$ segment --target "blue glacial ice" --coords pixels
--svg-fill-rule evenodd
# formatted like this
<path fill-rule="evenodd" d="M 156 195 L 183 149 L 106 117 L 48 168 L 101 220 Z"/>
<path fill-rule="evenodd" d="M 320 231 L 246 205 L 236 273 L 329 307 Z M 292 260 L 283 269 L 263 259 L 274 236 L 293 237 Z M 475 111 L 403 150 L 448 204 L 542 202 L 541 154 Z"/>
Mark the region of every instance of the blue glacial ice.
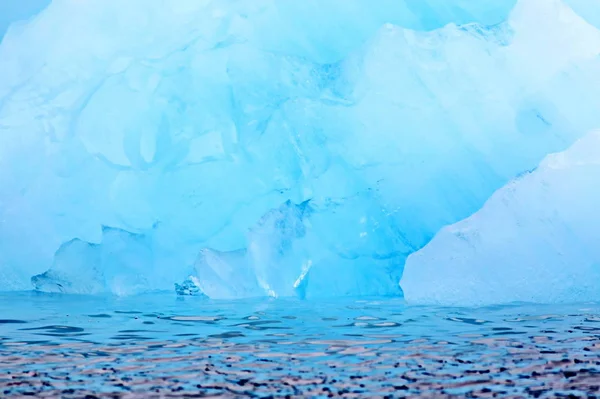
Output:
<path fill-rule="evenodd" d="M 600 28 L 600 1 L 596 0 L 565 0 L 566 4 L 571 7 L 574 11 L 588 22 L 588 23 L 592 24 L 598 28 Z"/>
<path fill-rule="evenodd" d="M 93 0 L 54 0 L 43 12 L 28 21 L 10 26 L 0 45 L 0 290 L 36 289 L 47 291 L 126 294 L 174 288 L 215 298 L 279 296 L 397 295 L 406 257 L 424 247 L 440 229 L 474 214 L 496 190 L 518 175 L 533 168 L 549 153 L 565 150 L 586 132 L 600 126 L 600 32 L 594 25 L 595 8 L 577 6 L 577 0 L 503 0 L 476 2 L 469 0 L 382 0 L 375 5 L 367 0 L 313 0 L 300 2 L 268 0 L 141 1 Z"/>
<path fill-rule="evenodd" d="M 493 195 L 480 210 L 470 217 L 453 225 L 443 228 L 429 244 L 408 258 L 402 281 L 407 300 L 419 303 L 436 303 L 466 305 L 476 305 L 514 301 L 543 302 L 600 301 L 600 238 L 596 230 L 600 222 L 600 191 L 597 186 L 600 179 L 600 130 L 588 134 L 566 151 L 547 156 L 537 169 L 508 184 Z"/>
<path fill-rule="evenodd" d="M 17 1 L 9 1 L 3 2 L 0 6 L 0 40 L 5 33 L 11 24 L 19 23 L 32 17 L 48 6 L 51 0 L 21 0 Z"/>

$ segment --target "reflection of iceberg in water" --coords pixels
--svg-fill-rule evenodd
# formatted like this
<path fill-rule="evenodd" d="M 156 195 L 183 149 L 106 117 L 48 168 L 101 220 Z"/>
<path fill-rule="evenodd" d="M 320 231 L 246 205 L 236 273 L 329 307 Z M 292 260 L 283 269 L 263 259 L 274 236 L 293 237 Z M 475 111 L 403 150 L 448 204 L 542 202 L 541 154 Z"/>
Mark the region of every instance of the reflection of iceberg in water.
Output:
<path fill-rule="evenodd" d="M 281 2 L 271 0 L 147 2 L 57 0 L 28 23 L 9 30 L 0 47 L 0 290 L 29 289 L 31 275 L 38 289 L 74 292 L 109 292 L 123 294 L 178 287 L 182 293 L 202 293 L 214 299 L 262 295 L 312 297 L 351 295 L 397 295 L 406 256 L 424 247 L 440 229 L 474 214 L 494 192 L 516 176 L 535 167 L 546 154 L 564 150 L 587 131 L 599 126 L 600 33 L 586 14 L 583 20 L 561 0 L 433 1 L 385 0 L 377 5 L 362 0 Z"/>

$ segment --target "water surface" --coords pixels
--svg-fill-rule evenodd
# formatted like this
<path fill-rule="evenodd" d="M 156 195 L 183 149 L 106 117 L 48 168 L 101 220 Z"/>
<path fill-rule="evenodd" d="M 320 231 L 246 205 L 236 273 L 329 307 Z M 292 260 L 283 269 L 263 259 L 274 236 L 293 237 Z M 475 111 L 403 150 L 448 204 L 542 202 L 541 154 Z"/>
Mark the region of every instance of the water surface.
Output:
<path fill-rule="evenodd" d="M 407 306 L 401 299 L 379 298 L 326 301 L 270 300 L 236 301 L 227 302 L 160 294 L 126 298 L 100 298 L 26 293 L 0 294 L 0 392 L 6 397 L 32 396 L 45 397 L 283 397 L 399 397 L 407 395 L 439 397 L 569 397 L 596 397 L 600 388 L 600 304 L 580 304 L 555 306 L 522 304 L 471 309 Z"/>

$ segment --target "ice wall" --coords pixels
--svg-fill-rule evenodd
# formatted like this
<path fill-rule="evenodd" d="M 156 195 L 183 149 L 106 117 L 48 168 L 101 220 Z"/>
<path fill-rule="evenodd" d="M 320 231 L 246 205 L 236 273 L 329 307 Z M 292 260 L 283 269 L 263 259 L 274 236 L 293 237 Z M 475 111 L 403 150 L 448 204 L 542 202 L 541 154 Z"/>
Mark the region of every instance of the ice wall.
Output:
<path fill-rule="evenodd" d="M 600 32 L 559 0 L 437 1 L 351 1 L 199 0 L 179 1 L 56 0 L 28 24 L 11 28 L 0 46 L 0 289 L 30 289 L 30 278 L 38 289 L 126 294 L 155 289 L 170 289 L 190 276 L 211 297 L 399 294 L 398 284 L 406 256 L 423 247 L 440 228 L 476 212 L 491 194 L 515 176 L 536 166 L 546 154 L 565 149 L 584 132 L 599 126 Z"/>
<path fill-rule="evenodd" d="M 408 258 L 401 283 L 408 301 L 415 303 L 436 303 L 466 305 L 476 305 L 517 301 L 540 302 L 580 302 L 600 300 L 600 237 L 598 230 L 600 215 L 598 208 L 600 201 L 600 132 L 593 132 L 583 138 L 566 151 L 548 156 L 536 170 L 510 183 L 495 193 L 480 211 L 465 220 L 443 229 L 428 245 Z"/>

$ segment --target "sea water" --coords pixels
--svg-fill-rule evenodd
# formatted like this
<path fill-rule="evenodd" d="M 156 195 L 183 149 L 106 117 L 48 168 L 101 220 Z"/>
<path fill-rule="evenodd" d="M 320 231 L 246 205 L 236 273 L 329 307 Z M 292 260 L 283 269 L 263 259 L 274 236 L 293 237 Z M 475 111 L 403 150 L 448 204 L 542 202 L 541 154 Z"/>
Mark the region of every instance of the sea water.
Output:
<path fill-rule="evenodd" d="M 284 397 L 288 395 L 295 397 L 397 397 L 409 394 L 440 397 L 546 396 L 570 395 L 594 397 L 600 384 L 600 303 L 554 305 L 518 304 L 477 308 L 460 308 L 408 305 L 400 298 L 368 298 L 315 301 L 263 299 L 236 301 L 217 301 L 196 297 L 177 297 L 171 294 L 151 294 L 127 298 L 27 293 L 0 294 L 0 391 L 6 396 L 34 395 L 38 397 L 84 397 L 110 393 L 114 397 Z"/>

